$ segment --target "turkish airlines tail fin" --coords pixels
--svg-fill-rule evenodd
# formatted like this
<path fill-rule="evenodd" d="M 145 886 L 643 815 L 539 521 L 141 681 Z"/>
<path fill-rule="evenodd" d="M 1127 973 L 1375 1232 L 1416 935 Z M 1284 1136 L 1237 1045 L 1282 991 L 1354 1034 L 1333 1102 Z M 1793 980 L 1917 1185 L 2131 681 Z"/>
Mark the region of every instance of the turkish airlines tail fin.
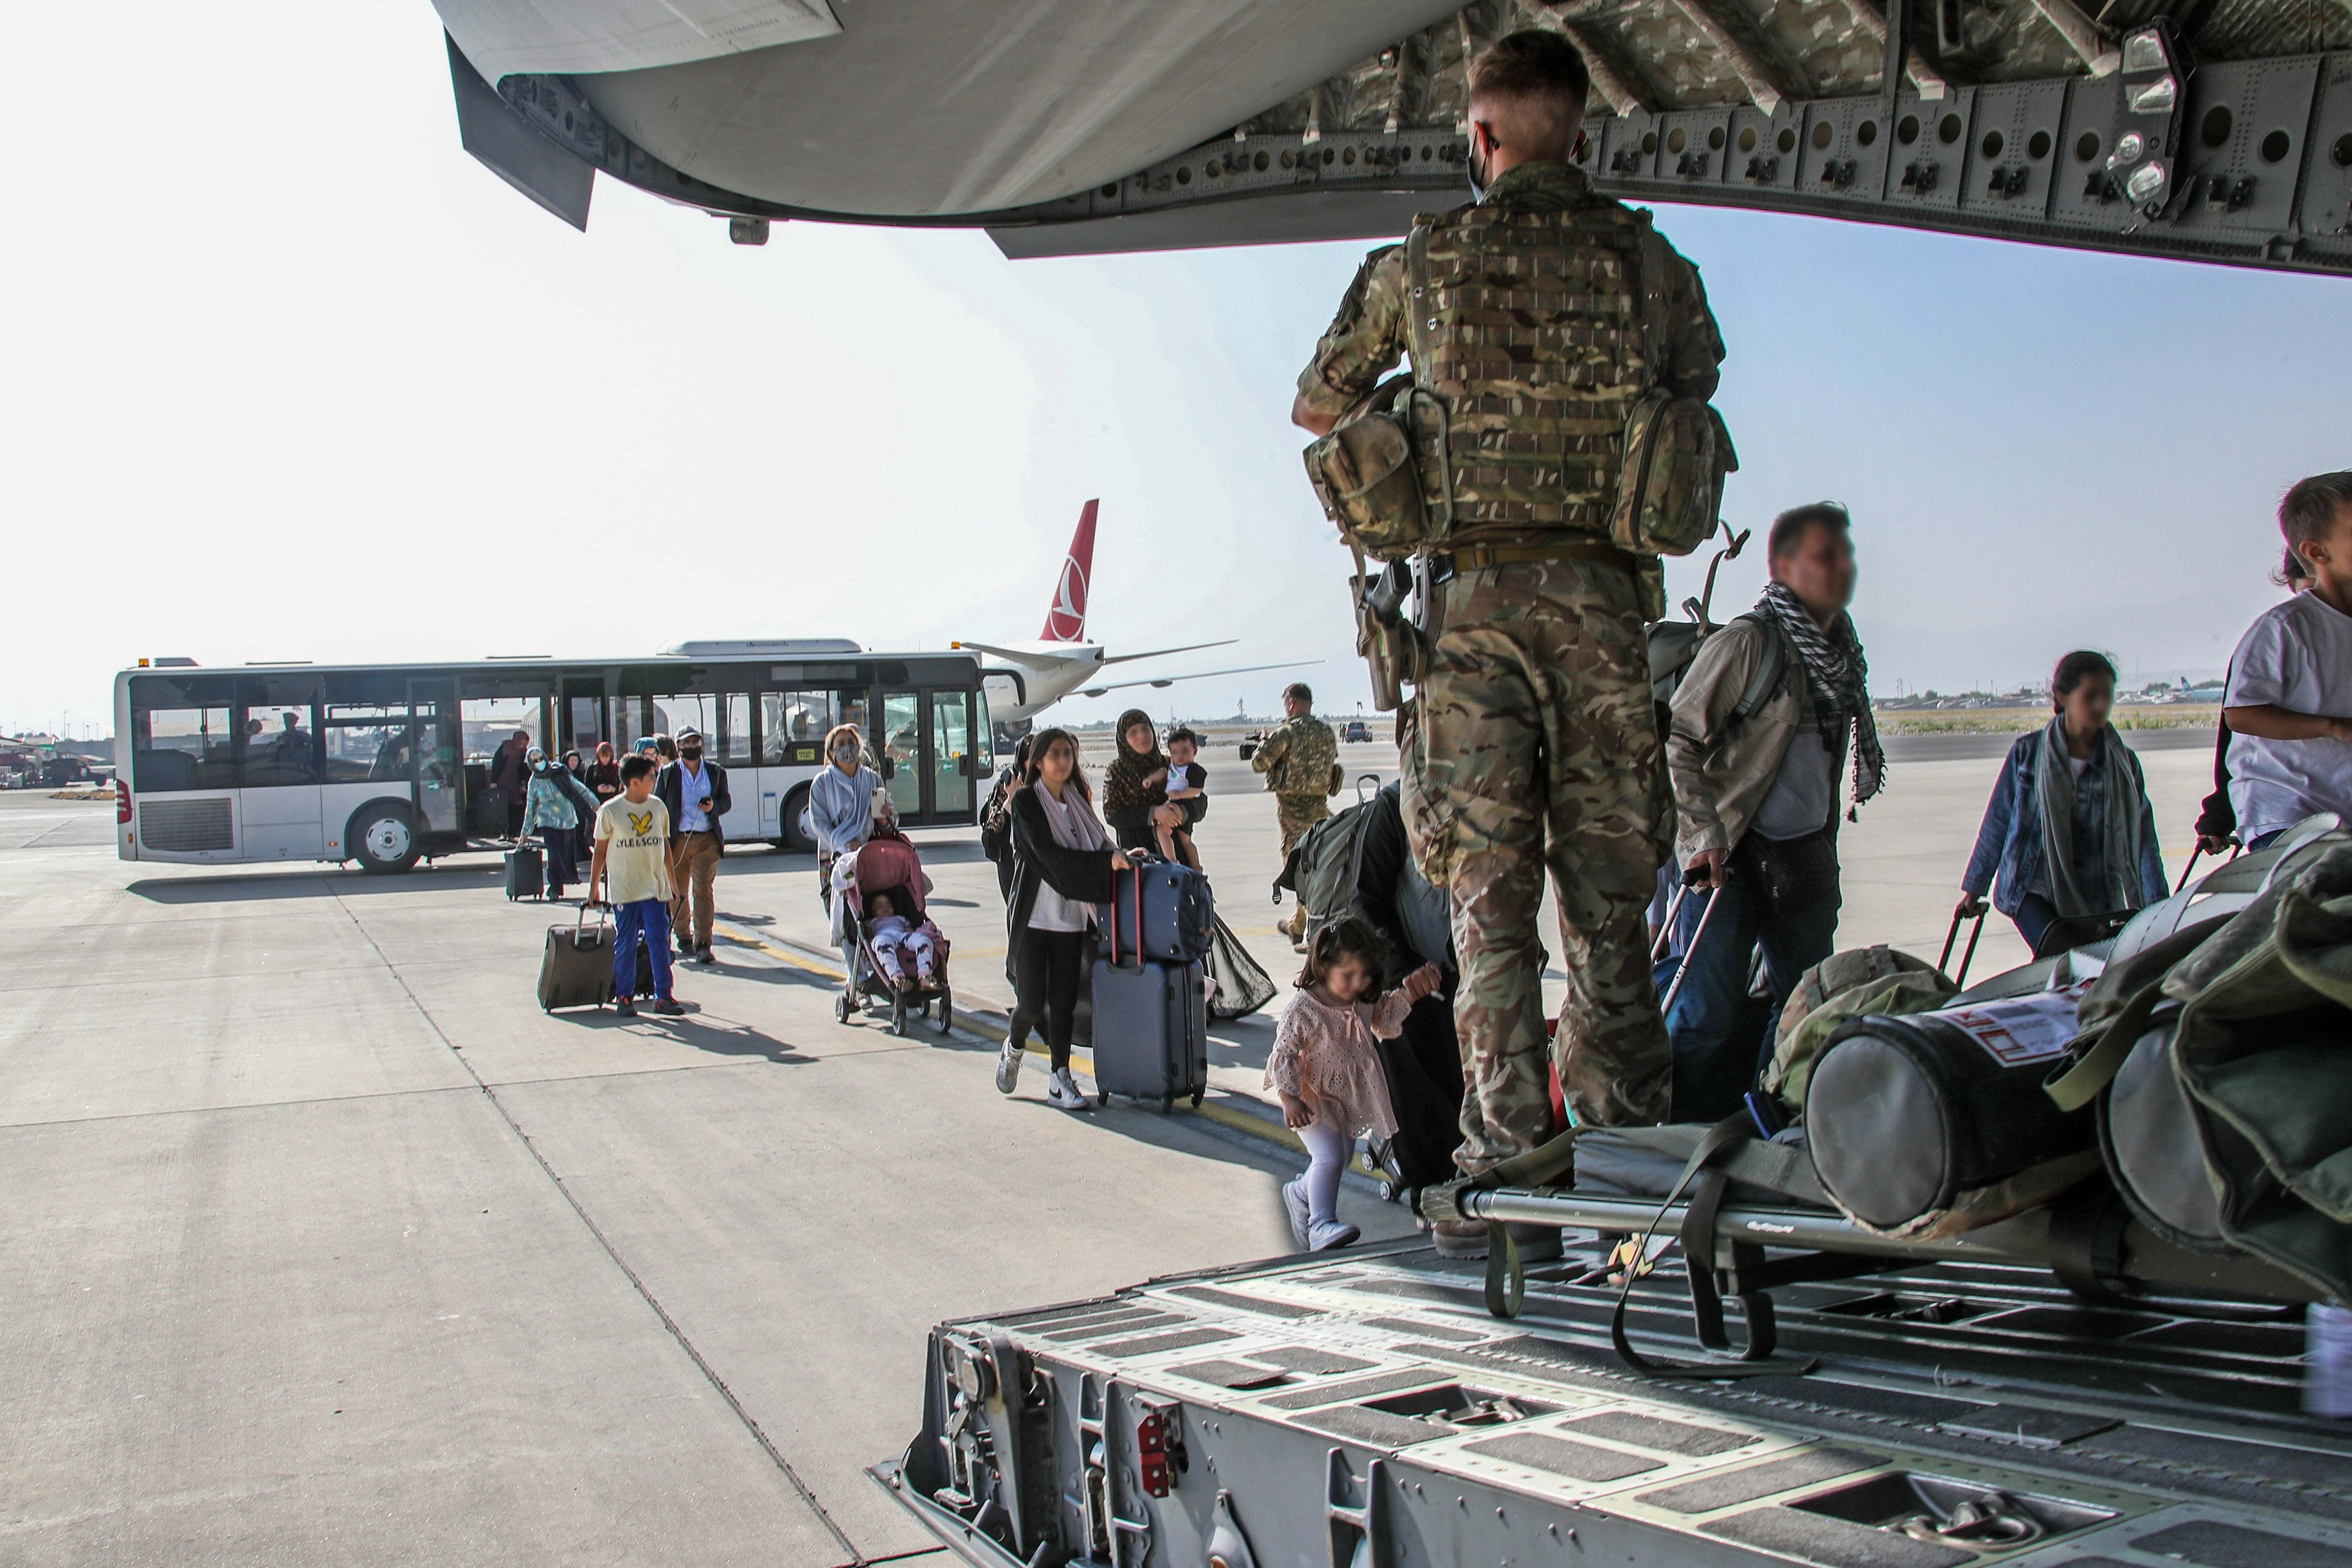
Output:
<path fill-rule="evenodd" d="M 1091 499 L 1085 504 L 1060 574 L 1041 636 L 1047 642 L 1074 643 L 1083 641 L 1098 500 Z"/>

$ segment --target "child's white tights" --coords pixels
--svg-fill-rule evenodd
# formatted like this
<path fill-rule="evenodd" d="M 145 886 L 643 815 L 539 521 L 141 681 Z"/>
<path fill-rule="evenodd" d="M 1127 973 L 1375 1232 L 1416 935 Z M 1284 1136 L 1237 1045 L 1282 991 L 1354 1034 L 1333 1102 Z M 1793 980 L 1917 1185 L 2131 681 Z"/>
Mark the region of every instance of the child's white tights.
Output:
<path fill-rule="evenodd" d="M 1336 1221 L 1336 1203 L 1343 1169 L 1353 1150 L 1354 1141 L 1318 1108 L 1318 1119 L 1297 1132 L 1309 1153 L 1311 1163 L 1305 1178 L 1312 1225 Z"/>

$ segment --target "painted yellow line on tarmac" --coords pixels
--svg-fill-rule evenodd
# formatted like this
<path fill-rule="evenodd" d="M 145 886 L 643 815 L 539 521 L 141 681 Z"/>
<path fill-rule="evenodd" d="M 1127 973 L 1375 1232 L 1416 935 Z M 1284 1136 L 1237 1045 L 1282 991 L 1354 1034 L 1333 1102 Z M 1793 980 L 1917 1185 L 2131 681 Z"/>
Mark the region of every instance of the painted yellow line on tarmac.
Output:
<path fill-rule="evenodd" d="M 714 922 L 713 931 L 732 942 L 765 954 L 796 968 L 838 981 L 845 977 L 839 966 L 826 964 L 761 939 L 748 933 Z"/>

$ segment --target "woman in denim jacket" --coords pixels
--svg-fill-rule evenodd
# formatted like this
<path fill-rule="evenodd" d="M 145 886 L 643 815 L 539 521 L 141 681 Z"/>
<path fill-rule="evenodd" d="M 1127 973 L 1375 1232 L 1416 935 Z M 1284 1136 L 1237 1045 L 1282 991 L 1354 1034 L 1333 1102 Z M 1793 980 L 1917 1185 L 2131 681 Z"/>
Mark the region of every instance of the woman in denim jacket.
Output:
<path fill-rule="evenodd" d="M 2137 908 L 2162 898 L 2168 893 L 2153 812 L 2138 760 L 2108 723 L 2117 676 L 2112 664 L 2098 653 L 2077 650 L 2061 660 L 2052 679 L 2053 717 L 2043 729 L 2020 737 L 2011 748 L 1990 800 L 1964 879 L 1958 915 L 1981 915 L 1989 890 L 1995 908 L 2011 917 L 2028 944 L 2037 949 L 2050 925 L 2060 919 Z"/>

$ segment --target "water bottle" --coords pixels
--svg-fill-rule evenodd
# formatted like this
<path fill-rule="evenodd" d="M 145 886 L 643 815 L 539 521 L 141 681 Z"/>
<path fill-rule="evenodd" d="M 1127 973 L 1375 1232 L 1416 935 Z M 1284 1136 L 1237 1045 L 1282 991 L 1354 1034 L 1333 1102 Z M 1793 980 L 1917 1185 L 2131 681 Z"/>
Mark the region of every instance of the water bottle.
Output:
<path fill-rule="evenodd" d="M 2307 1413 L 2328 1417 L 2352 1417 L 2352 1309 L 2321 1301 L 2307 1308 L 2305 1372 L 2304 1406 Z"/>

